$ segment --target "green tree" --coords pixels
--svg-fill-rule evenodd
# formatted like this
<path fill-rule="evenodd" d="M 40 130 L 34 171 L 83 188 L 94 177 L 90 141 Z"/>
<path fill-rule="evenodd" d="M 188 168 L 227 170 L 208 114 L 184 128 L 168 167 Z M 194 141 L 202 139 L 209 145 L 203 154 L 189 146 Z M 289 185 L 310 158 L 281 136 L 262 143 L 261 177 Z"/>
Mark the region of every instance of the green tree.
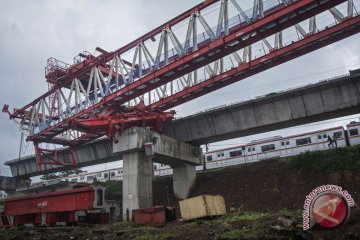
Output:
<path fill-rule="evenodd" d="M 84 171 L 82 170 L 77 168 L 75 169 L 70 169 L 58 172 L 59 173 L 53 174 L 55 173 L 47 174 L 44 175 L 39 179 L 44 180 L 51 180 L 60 178 L 67 177 L 73 174 L 78 174 Z"/>

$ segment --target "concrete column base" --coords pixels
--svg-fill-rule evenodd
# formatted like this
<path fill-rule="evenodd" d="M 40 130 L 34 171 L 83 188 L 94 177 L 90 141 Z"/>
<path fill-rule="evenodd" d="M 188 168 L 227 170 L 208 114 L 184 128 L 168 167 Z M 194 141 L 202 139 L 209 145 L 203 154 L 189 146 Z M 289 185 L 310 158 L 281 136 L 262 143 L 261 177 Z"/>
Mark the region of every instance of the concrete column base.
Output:
<path fill-rule="evenodd" d="M 196 179 L 196 167 L 193 165 L 185 164 L 183 165 L 178 167 L 174 167 L 173 170 L 173 189 L 175 196 L 176 197 L 180 199 L 184 199 L 188 198 L 189 195 L 191 190 L 195 185 Z"/>
<path fill-rule="evenodd" d="M 152 159 L 145 156 L 142 151 L 132 152 L 123 154 L 123 217 L 124 220 L 129 219 L 131 222 L 132 218 L 132 209 L 147 208 L 152 207 L 152 191 L 153 169 Z"/>

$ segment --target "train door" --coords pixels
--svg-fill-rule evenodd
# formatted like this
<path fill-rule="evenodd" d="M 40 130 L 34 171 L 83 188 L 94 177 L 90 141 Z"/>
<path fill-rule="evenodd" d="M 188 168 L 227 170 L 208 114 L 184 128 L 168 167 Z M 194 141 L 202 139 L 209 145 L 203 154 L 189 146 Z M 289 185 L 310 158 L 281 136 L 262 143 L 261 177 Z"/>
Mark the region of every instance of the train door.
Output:
<path fill-rule="evenodd" d="M 244 158 L 245 163 L 250 162 L 256 161 L 256 155 L 255 146 L 248 146 L 244 152 L 245 152 L 245 157 L 244 155 L 245 160 Z"/>
<path fill-rule="evenodd" d="M 281 140 L 280 143 L 280 148 L 279 146 L 280 152 L 280 156 L 282 157 L 287 155 L 287 149 L 286 140 Z"/>
<path fill-rule="evenodd" d="M 225 165 L 225 152 L 218 152 L 217 155 L 217 163 L 216 161 L 217 166 L 220 166 Z"/>
<path fill-rule="evenodd" d="M 244 163 L 246 163 L 250 161 L 250 159 L 249 159 L 251 156 L 251 147 L 246 147 L 243 154 L 244 159 Z"/>
<path fill-rule="evenodd" d="M 316 137 L 317 139 L 317 146 L 318 150 L 325 149 L 327 145 L 327 139 L 328 135 L 324 132 L 320 133 L 322 132 L 318 133 Z"/>
<path fill-rule="evenodd" d="M 315 144 L 309 144 L 310 150 L 311 151 L 315 151 L 319 150 L 320 146 L 317 141 L 318 141 L 318 135 L 316 134 L 312 134 L 311 136 L 310 134 L 311 142 L 312 143 L 317 143 Z"/>

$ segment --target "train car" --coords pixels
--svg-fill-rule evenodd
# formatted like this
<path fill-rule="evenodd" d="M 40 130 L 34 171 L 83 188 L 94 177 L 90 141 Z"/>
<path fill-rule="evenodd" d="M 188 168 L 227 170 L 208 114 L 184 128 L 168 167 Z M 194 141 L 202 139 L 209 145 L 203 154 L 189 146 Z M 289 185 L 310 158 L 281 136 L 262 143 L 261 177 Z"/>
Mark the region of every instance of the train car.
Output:
<path fill-rule="evenodd" d="M 303 152 L 308 151 L 324 150 L 333 147 L 346 147 L 346 135 L 343 127 L 338 127 L 312 132 L 285 137 L 278 136 L 266 139 L 252 141 L 251 143 L 242 145 L 235 147 L 218 150 L 206 153 L 205 155 L 206 167 L 208 169 L 240 164 L 262 160 L 296 155 Z M 336 140 L 330 144 L 329 137 Z"/>
<path fill-rule="evenodd" d="M 349 143 L 351 146 L 355 145 L 359 145 L 360 143 L 360 134 L 359 136 L 360 130 L 360 122 L 352 122 L 346 126 L 347 128 Z"/>
<path fill-rule="evenodd" d="M 78 188 L 53 192 L 8 198 L 5 200 L 4 207 L 0 216 L 0 226 L 36 225 L 44 225 L 49 226 L 74 224 L 78 222 L 101 223 L 107 223 L 109 220 L 109 213 L 105 211 L 106 204 L 105 199 L 105 188 L 99 187 L 81 187 Z"/>
<path fill-rule="evenodd" d="M 114 181 L 118 180 L 122 180 L 123 176 L 123 169 L 121 168 L 116 168 L 112 169 L 89 173 L 83 173 L 71 175 L 62 179 L 66 180 L 65 181 L 73 182 L 90 183 L 91 183 L 95 181 L 102 181 L 102 182 L 110 180 L 114 180 Z"/>
<path fill-rule="evenodd" d="M 157 176 L 166 176 L 171 175 L 173 174 L 173 170 L 169 165 L 157 163 L 154 163 L 154 175 Z"/>
<path fill-rule="evenodd" d="M 168 165 L 164 164 L 154 163 L 154 176 L 168 176 L 173 174 L 173 169 Z M 199 171 L 204 170 L 204 166 L 202 165 L 198 166 L 196 166 L 196 171 Z"/>

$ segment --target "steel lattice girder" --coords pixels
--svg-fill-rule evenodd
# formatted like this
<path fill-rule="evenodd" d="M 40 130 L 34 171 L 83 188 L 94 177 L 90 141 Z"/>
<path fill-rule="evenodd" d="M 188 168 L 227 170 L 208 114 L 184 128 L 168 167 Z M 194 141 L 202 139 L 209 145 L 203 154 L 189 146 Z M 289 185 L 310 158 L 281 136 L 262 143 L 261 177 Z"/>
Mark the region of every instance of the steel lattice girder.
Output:
<path fill-rule="evenodd" d="M 33 140 L 45 142 L 64 131 L 71 128 L 69 122 L 74 120 L 98 108 L 104 104 L 111 105 L 120 105 L 164 84 L 211 62 L 229 54 L 236 50 L 262 39 L 297 23 L 307 18 L 317 14 L 334 6 L 345 1 L 343 0 L 323 1 L 321 6 L 318 1 L 302 0 L 280 9 L 265 17 L 239 30 L 232 32 L 226 37 L 215 40 L 208 45 L 160 69 L 155 71 L 110 95 L 103 98 L 100 102 L 61 122 L 35 135 L 28 138 L 28 140 Z M 256 34 L 243 40 L 242 38 L 251 34 Z M 310 6 L 315 4 L 315 8 Z"/>
<path fill-rule="evenodd" d="M 299 41 L 277 50 L 272 51 L 272 52 L 250 62 L 242 64 L 237 67 L 191 87 L 185 89 L 171 96 L 164 98 L 157 102 L 148 106 L 148 109 L 155 109 L 163 111 L 179 105 L 218 89 L 259 73 L 268 69 L 326 46 L 358 33 L 360 32 L 360 16 L 358 16 L 346 20 L 332 27 L 330 27 L 318 33 L 309 36 Z"/>
<path fill-rule="evenodd" d="M 103 53 L 90 61 L 81 63 L 77 65 L 70 70 L 67 75 L 63 80 L 63 85 L 69 84 L 73 79 L 79 76 L 89 73 L 94 66 L 99 66 L 105 64 L 118 55 L 127 51 L 137 46 L 139 42 L 145 40 L 150 39 L 154 36 L 159 33 L 167 26 L 171 26 L 176 24 L 187 18 L 196 11 L 199 11 L 206 8 L 219 1 L 220 0 L 207 0 L 190 9 L 182 14 L 169 21 L 146 34 L 135 40 L 123 47 L 113 52 L 109 52 L 101 51 Z M 26 109 L 30 108 L 33 104 L 48 96 L 56 91 L 56 87 L 55 89 L 49 91 L 36 99 L 22 108 L 15 111 L 12 115 L 10 116 L 14 118 L 23 113 Z"/>

